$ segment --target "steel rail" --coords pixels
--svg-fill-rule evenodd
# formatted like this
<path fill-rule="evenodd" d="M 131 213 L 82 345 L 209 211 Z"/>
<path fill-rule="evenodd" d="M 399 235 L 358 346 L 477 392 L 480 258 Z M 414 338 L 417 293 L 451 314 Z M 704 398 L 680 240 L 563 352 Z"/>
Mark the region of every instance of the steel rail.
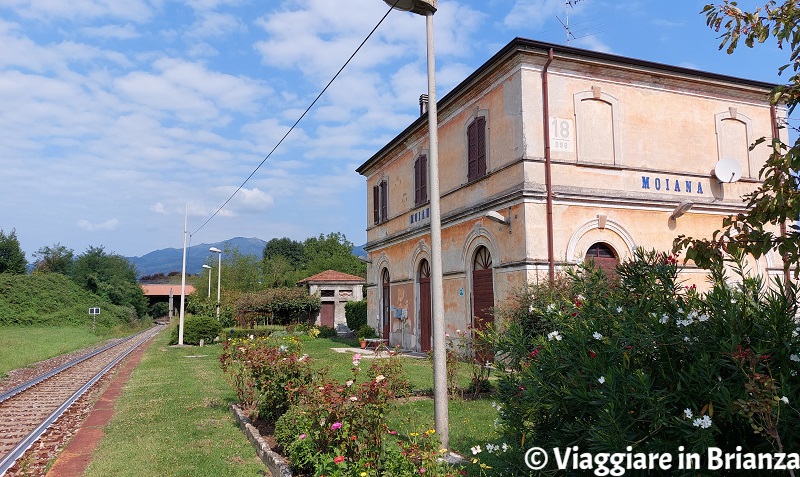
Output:
<path fill-rule="evenodd" d="M 14 464 L 47 430 L 65 411 L 109 371 L 121 361 L 151 337 L 155 336 L 156 332 L 151 329 L 141 334 L 144 334 L 134 346 L 122 353 L 113 360 L 90 380 L 86 383 L 42 422 L 42 423 L 20 442 L 16 447 L 0 460 L 0 476 L 4 475 Z M 134 335 L 117 343 L 119 345 L 138 336 Z M 164 327 L 160 326 L 157 331 Z"/>
<path fill-rule="evenodd" d="M 122 339 L 104 346 L 92 352 L 88 353 L 58 367 L 48 372 L 38 376 L 7 391 L 0 394 L 0 403 L 1 403 L 22 392 L 76 365 L 105 351 L 121 344 L 137 336 L 132 334 L 132 336 Z"/>

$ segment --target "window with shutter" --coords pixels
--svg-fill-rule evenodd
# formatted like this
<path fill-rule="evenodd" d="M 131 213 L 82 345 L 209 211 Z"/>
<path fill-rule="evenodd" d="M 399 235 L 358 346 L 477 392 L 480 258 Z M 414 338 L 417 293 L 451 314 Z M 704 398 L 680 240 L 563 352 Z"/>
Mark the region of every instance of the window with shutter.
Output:
<path fill-rule="evenodd" d="M 479 116 L 467 127 L 468 153 L 468 181 L 470 182 L 486 175 L 486 120 L 484 116 Z"/>
<path fill-rule="evenodd" d="M 380 217 L 380 223 L 384 222 L 388 220 L 388 184 L 386 180 L 385 180 L 380 183 L 380 198 L 381 202 Z"/>
<path fill-rule="evenodd" d="M 419 206 L 423 204 L 428 200 L 427 193 L 427 155 L 422 155 L 417 158 L 414 165 L 415 191 L 415 206 Z"/>
<path fill-rule="evenodd" d="M 374 224 L 380 223 L 380 194 L 379 185 L 375 185 L 373 188 L 373 210 Z"/>

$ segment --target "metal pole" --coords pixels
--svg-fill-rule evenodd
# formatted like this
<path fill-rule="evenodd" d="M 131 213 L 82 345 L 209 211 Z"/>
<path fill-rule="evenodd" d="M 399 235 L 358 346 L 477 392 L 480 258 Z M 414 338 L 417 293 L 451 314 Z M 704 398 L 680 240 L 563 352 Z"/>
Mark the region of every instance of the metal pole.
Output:
<path fill-rule="evenodd" d="M 183 345 L 184 327 L 185 305 L 186 272 L 187 237 L 188 208 L 187 204 L 185 211 L 184 231 L 183 254 L 182 271 L 181 296 L 179 318 L 179 328 L 178 345 Z"/>
<path fill-rule="evenodd" d="M 449 425 L 445 331 L 443 295 L 442 248 L 438 153 L 438 119 L 435 84 L 434 32 L 433 23 L 433 12 L 429 10 L 426 14 L 428 97 L 429 97 L 428 110 L 429 146 L 429 173 L 431 192 L 430 202 L 431 216 L 431 278 L 433 345 L 434 407 L 435 428 L 443 448 L 449 449 Z"/>
<path fill-rule="evenodd" d="M 217 299 L 216 314 L 218 321 L 220 316 L 220 301 L 221 271 L 221 257 L 222 253 L 221 250 L 218 254 L 218 276 Z M 210 275 L 209 278 L 210 280 Z"/>

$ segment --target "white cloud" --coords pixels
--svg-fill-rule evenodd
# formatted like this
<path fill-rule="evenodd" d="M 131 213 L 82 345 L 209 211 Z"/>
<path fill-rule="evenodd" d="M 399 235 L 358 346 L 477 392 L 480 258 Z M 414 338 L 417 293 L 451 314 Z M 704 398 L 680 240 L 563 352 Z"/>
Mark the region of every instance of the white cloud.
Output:
<path fill-rule="evenodd" d="M 108 39 L 133 39 L 141 36 L 134 26 L 130 24 L 120 25 L 109 25 L 86 27 L 79 29 L 83 34 L 89 37 Z"/>
<path fill-rule="evenodd" d="M 511 10 L 504 18 L 504 23 L 507 27 L 514 28 L 522 27 L 533 28 L 537 28 L 541 26 L 555 15 L 560 15 L 563 17 L 565 5 L 564 0 L 517 0 Z"/>
<path fill-rule="evenodd" d="M 59 19 L 76 20 L 108 17 L 126 19 L 141 22 L 149 19 L 153 13 L 151 6 L 145 0 L 72 0 L 68 1 L 54 0 L 4 0 L 4 7 L 14 9 L 21 17 L 43 20 Z"/>
<path fill-rule="evenodd" d="M 120 222 L 116 219 L 111 219 L 104 222 L 98 223 L 92 223 L 86 219 L 82 219 L 77 222 L 77 224 L 79 227 L 88 231 L 111 231 L 115 230 L 118 226 Z"/>

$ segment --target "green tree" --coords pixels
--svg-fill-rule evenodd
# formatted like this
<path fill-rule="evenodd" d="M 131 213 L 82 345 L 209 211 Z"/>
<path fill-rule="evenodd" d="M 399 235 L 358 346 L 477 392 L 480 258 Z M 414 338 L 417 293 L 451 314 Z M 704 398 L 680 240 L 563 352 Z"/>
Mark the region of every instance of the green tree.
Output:
<path fill-rule="evenodd" d="M 21 248 L 14 228 L 8 235 L 0 228 L 0 273 L 21 274 L 26 274 L 27 261 L 24 253 Z"/>
<path fill-rule="evenodd" d="M 248 255 L 244 255 L 237 249 L 232 249 L 227 243 L 223 252 L 222 265 L 222 274 L 221 278 L 223 294 L 227 290 L 242 292 L 253 292 L 264 288 L 260 262 L 256 256 Z M 205 270 L 210 273 L 213 272 L 216 276 L 217 270 Z M 212 296 L 214 287 L 213 281 L 217 277 L 212 277 Z"/>
<path fill-rule="evenodd" d="M 285 237 L 280 239 L 276 238 L 271 239 L 265 246 L 262 257 L 264 261 L 272 260 L 281 257 L 285 258 L 289 264 L 294 269 L 300 268 L 304 261 L 304 247 L 302 243 Z"/>
<path fill-rule="evenodd" d="M 59 273 L 65 275 L 70 275 L 74 260 L 74 254 L 73 250 L 66 247 L 57 242 L 53 247 L 47 246 L 41 247 L 38 251 L 33 254 L 34 259 L 36 260 L 34 264 L 35 270 L 40 272 Z"/>
<path fill-rule="evenodd" d="M 782 143 L 775 130 L 771 139 L 759 138 L 753 146 L 770 140 L 772 153 L 760 173 L 762 184 L 752 193 L 744 197 L 749 210 L 725 219 L 721 230 L 714 233 L 711 239 L 696 239 L 679 235 L 675 242 L 675 249 L 687 248 L 686 256 L 699 266 L 706 267 L 721 260 L 725 252 L 735 255 L 743 250 L 757 258 L 775 248 L 783 258 L 785 272 L 795 265 L 795 278 L 800 274 L 800 268 L 796 267 L 800 258 L 800 228 L 796 225 L 785 226 L 787 221 L 795 221 L 800 215 L 800 192 L 798 188 L 797 171 L 800 171 L 800 138 L 792 146 Z M 709 27 L 717 31 L 722 31 L 720 49 L 725 48 L 728 54 L 734 53 L 742 39 L 748 48 L 772 38 L 789 56 L 789 62 L 777 69 L 781 74 L 788 69 L 793 72 L 787 82 L 774 88 L 770 96 L 772 107 L 785 103 L 790 115 L 800 100 L 800 18 L 800 7 L 796 1 L 779 2 L 771 0 L 750 12 L 742 11 L 735 1 L 726 0 L 720 4 L 707 4 L 703 10 Z"/>
<path fill-rule="evenodd" d="M 353 244 L 349 242 L 344 234 L 338 232 L 334 232 L 327 235 L 321 234 L 317 237 L 308 238 L 304 243 L 304 255 L 307 261 L 304 268 L 305 276 L 309 276 L 330 269 L 366 278 L 366 264 L 352 254 Z"/>
<path fill-rule="evenodd" d="M 137 280 L 137 273 L 135 267 L 125 258 L 116 254 L 107 254 L 102 246 L 98 247 L 91 246 L 75 260 L 72 272 L 72 278 L 77 284 L 117 305 L 133 307 L 139 317 L 145 316 L 147 309 L 147 301 Z"/>

